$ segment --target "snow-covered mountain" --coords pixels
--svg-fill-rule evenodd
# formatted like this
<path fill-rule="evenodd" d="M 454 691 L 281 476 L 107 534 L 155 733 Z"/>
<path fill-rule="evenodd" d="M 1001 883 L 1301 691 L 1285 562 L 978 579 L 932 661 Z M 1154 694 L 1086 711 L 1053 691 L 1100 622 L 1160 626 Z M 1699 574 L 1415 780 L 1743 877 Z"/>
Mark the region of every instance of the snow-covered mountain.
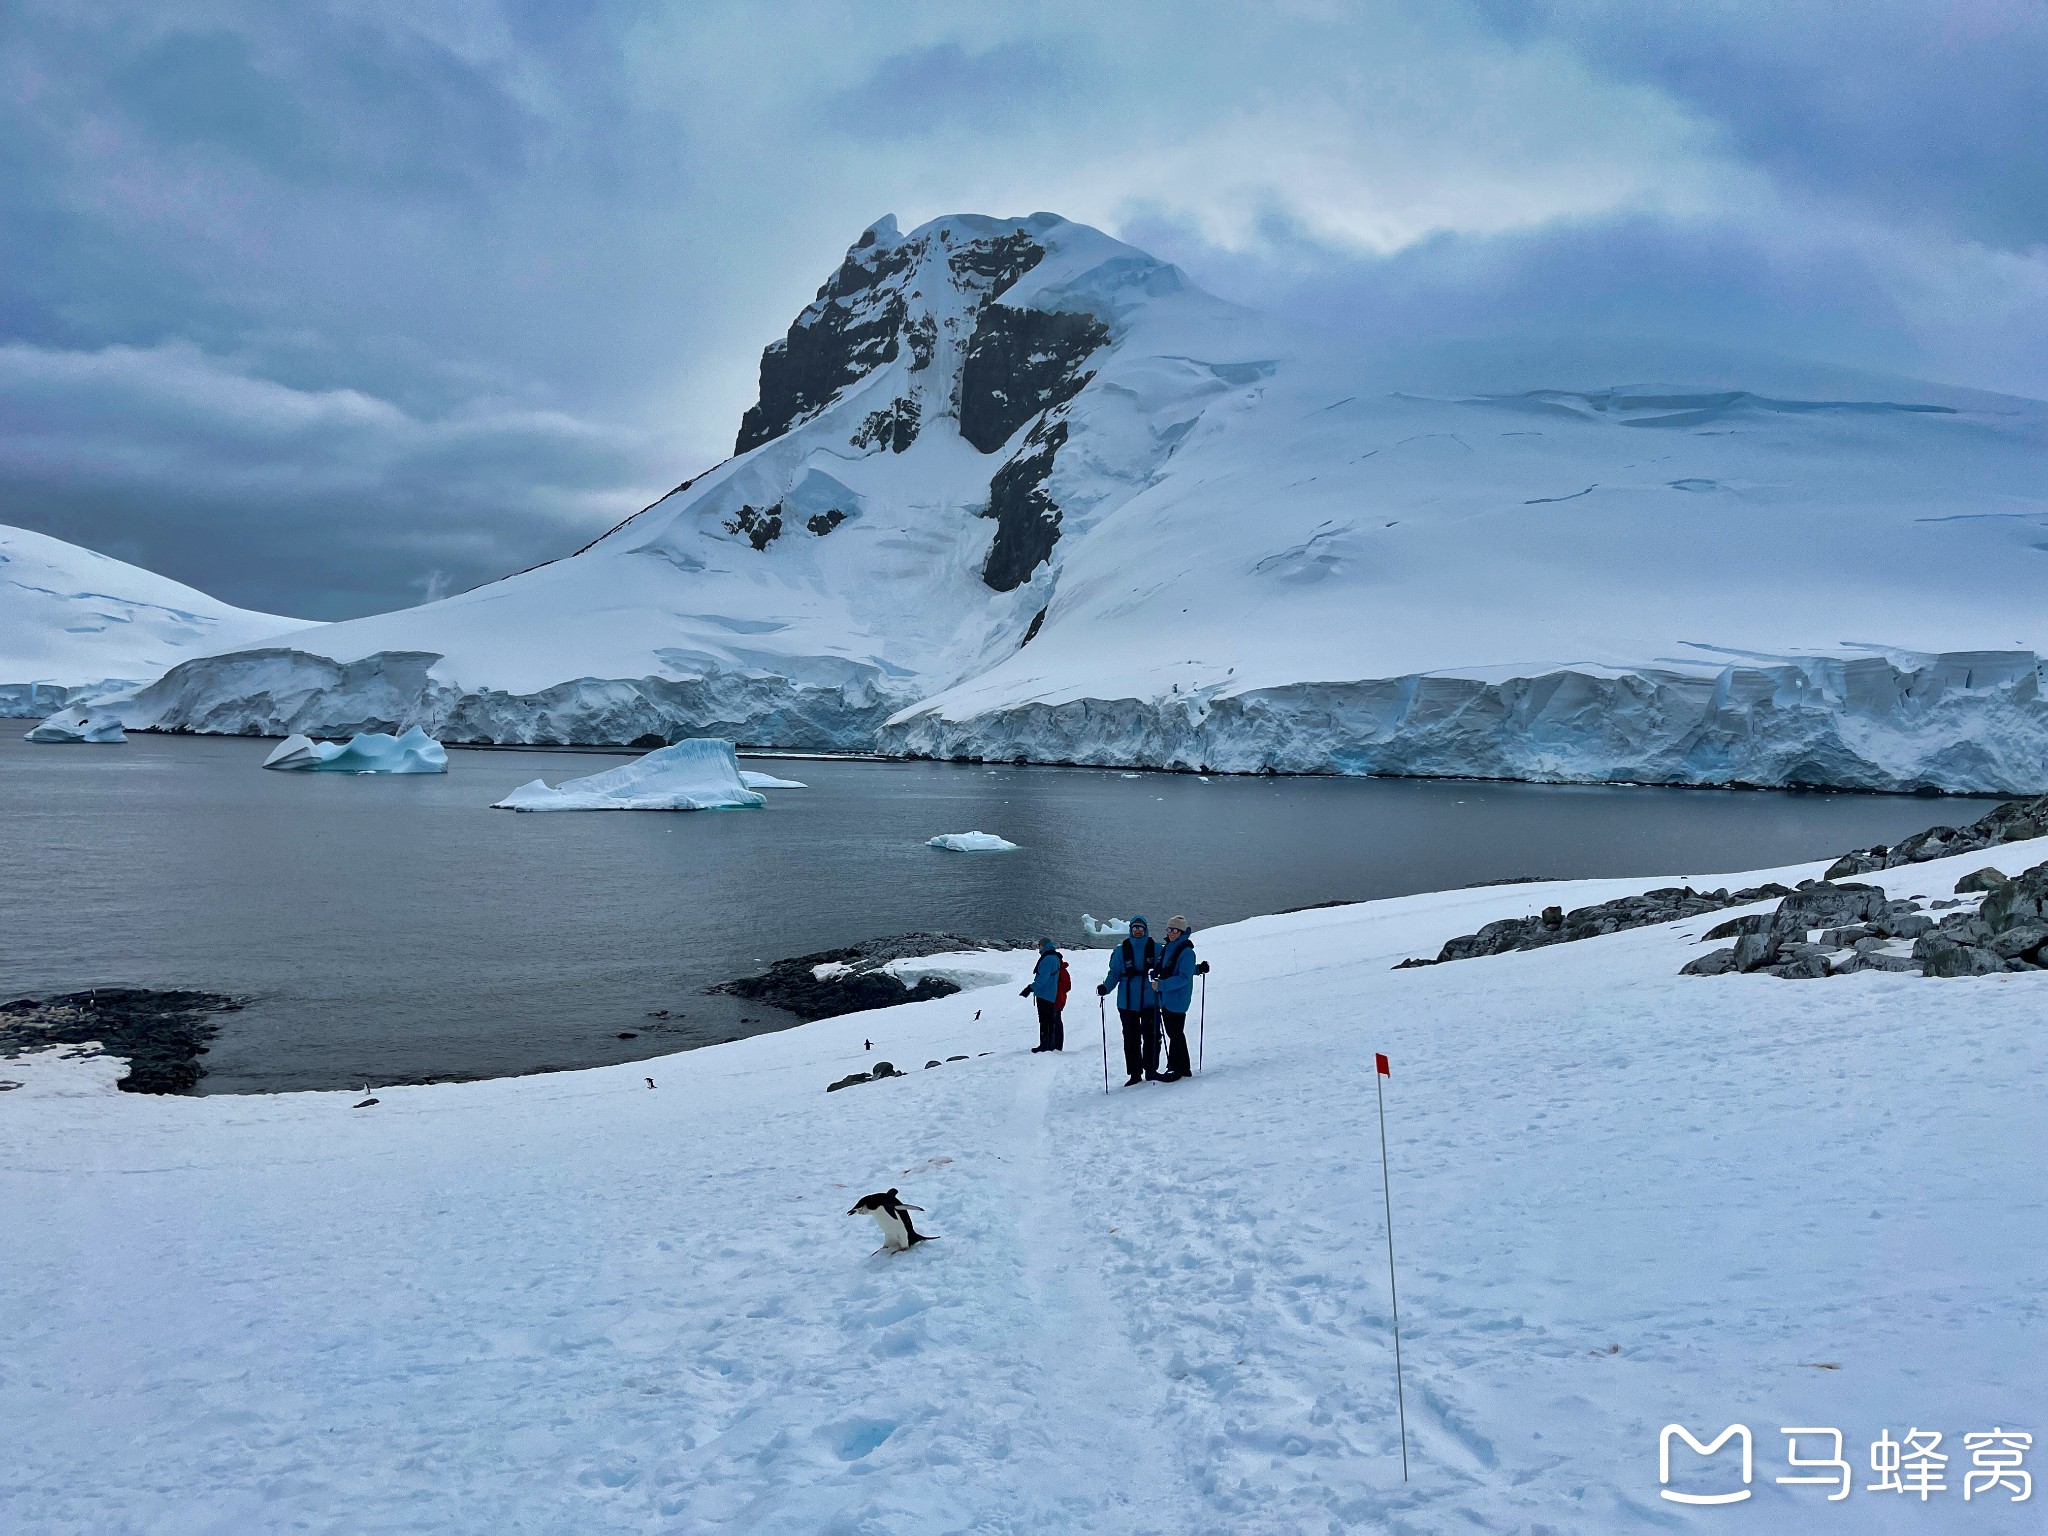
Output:
<path fill-rule="evenodd" d="M 0 524 L 0 715 L 40 718 L 77 697 L 118 685 L 139 686 L 194 656 L 305 630 L 309 621 L 239 609 L 153 572 L 39 533 Z"/>
<path fill-rule="evenodd" d="M 950 216 L 903 235 L 889 219 L 868 230 L 763 364 L 735 455 L 572 557 L 441 602 L 187 663 L 131 702 L 130 720 L 207 730 L 334 731 L 423 723 L 451 740 L 624 742 L 712 733 L 789 747 L 871 747 L 919 754 L 1221 768 L 1999 790 L 2048 789 L 2048 607 L 2048 405 L 1807 365 L 1642 346 L 1441 347 L 1395 355 L 1302 333 L 1203 294 L 1176 269 L 1088 228 L 1041 213 L 1021 220 Z"/>

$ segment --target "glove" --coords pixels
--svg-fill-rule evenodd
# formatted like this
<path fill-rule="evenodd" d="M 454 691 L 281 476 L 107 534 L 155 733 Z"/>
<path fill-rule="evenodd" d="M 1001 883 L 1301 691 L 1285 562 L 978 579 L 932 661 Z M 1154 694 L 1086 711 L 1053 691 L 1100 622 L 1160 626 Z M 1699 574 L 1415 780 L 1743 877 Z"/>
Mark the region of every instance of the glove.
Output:
<path fill-rule="evenodd" d="M 1108 985 L 1098 985 L 1095 989 L 1099 997 L 1106 996 L 1109 990 Z"/>
<path fill-rule="evenodd" d="M 1019 993 L 1019 997 L 1030 997 L 1032 990 L 1031 986 L 1027 985 Z"/>
<path fill-rule="evenodd" d="M 1195 968 L 1195 974 L 1200 975 L 1206 975 L 1209 971 L 1209 965 L 1207 961 L 1198 962 Z"/>

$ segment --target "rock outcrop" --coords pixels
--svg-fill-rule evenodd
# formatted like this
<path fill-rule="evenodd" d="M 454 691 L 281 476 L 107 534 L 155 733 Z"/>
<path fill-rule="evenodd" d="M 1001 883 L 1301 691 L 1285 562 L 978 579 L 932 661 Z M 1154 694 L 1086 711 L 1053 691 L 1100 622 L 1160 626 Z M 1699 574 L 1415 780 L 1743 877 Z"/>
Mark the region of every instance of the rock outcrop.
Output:
<path fill-rule="evenodd" d="M 1894 846 L 1878 845 L 1846 853 L 1827 870 L 1827 878 L 1833 879 L 1978 851 L 2006 843 L 2048 836 L 2048 794 L 2002 805 L 1961 829 L 1938 825 L 1906 838 Z"/>

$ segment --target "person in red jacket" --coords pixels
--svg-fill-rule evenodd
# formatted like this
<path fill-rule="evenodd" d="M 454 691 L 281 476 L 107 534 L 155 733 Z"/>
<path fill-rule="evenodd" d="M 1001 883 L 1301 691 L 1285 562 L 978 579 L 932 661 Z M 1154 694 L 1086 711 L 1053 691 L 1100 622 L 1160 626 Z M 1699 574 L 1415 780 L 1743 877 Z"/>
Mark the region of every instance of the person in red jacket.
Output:
<path fill-rule="evenodd" d="M 1070 974 L 1062 956 L 1050 938 L 1042 939 L 1033 979 L 1019 994 L 1035 999 L 1040 1028 L 1040 1042 L 1032 1052 L 1063 1052 L 1064 1038 L 1062 1011 L 1070 986 Z"/>

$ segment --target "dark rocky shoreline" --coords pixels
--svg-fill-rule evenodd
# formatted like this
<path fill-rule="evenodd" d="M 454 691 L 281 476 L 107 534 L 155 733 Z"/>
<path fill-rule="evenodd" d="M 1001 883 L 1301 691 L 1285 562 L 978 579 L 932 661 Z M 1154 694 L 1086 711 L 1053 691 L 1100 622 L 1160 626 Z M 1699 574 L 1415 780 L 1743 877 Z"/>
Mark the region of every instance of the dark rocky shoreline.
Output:
<path fill-rule="evenodd" d="M 47 1047 L 97 1045 L 95 1053 L 127 1059 L 128 1071 L 116 1084 L 122 1091 L 155 1094 L 190 1094 L 206 1071 L 200 1060 L 219 1029 L 213 1015 L 241 1010 L 247 1000 L 203 991 L 103 988 L 42 998 L 26 997 L 0 1004 L 0 1060 Z"/>
<path fill-rule="evenodd" d="M 764 974 L 728 981 L 712 990 L 777 1007 L 805 1022 L 950 995 L 960 990 L 955 983 L 936 977 L 923 977 L 910 986 L 880 968 L 890 961 L 965 950 L 1028 948 L 1018 941 L 971 938 L 952 934 L 922 932 L 868 940 L 852 946 L 775 961 Z M 819 978 L 814 970 L 827 965 L 843 966 L 847 969 Z"/>

